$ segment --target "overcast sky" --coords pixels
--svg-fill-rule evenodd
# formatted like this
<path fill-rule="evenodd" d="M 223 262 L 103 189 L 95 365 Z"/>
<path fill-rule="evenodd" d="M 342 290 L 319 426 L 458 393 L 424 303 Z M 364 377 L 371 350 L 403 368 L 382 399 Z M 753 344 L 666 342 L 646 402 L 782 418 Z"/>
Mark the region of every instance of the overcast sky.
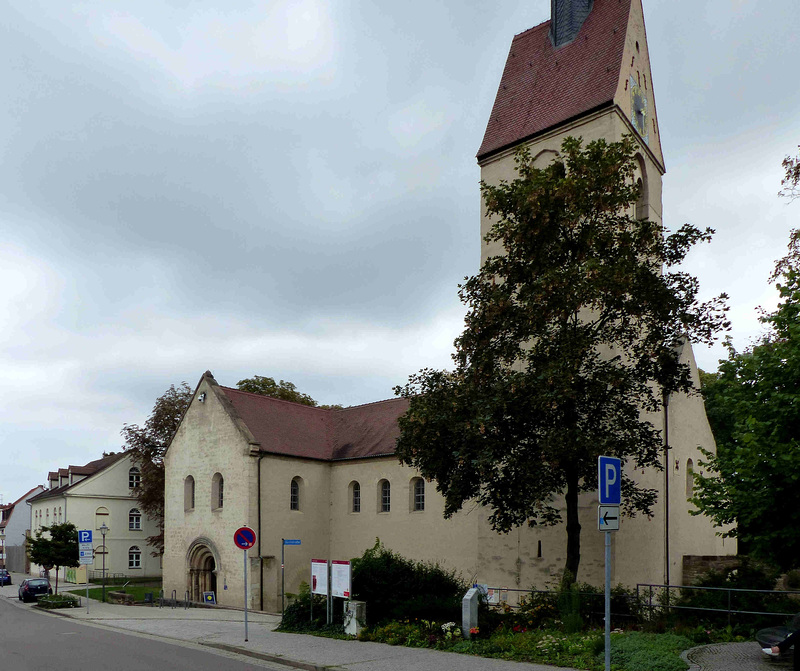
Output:
<path fill-rule="evenodd" d="M 0 27 L 0 233 L 0 492 L 7 503 L 45 480 L 48 471 L 92 460 L 121 446 L 122 424 L 144 422 L 156 398 L 175 382 L 194 385 L 207 368 L 227 387 L 256 373 L 290 381 L 322 403 L 359 404 L 392 397 L 392 388 L 421 367 L 447 367 L 463 316 L 456 285 L 479 263 L 479 170 L 475 159 L 513 35 L 548 19 L 550 0 L 425 2 L 177 0 L 99 1 L 5 0 Z M 767 276 L 800 218 L 800 206 L 778 198 L 782 159 L 800 144 L 800 89 L 797 85 L 798 15 L 796 0 L 644 0 L 654 88 L 665 157 L 664 220 L 671 228 L 689 222 L 718 231 L 713 242 L 692 253 L 686 268 L 700 278 L 703 295 L 730 294 L 733 342 L 743 349 L 760 331 L 754 308 L 777 303 Z M 695 352 L 701 367 L 713 371 L 723 349 Z"/>

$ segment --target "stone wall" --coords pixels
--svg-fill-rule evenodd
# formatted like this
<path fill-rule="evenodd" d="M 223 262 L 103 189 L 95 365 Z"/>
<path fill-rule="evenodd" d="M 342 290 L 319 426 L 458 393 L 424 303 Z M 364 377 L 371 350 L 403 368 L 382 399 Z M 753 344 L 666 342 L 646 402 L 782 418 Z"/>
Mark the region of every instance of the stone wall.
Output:
<path fill-rule="evenodd" d="M 721 570 L 738 567 L 740 562 L 738 556 L 734 555 L 723 556 L 709 555 L 683 555 L 683 585 L 692 585 L 696 584 L 700 576 L 711 570 Z"/>

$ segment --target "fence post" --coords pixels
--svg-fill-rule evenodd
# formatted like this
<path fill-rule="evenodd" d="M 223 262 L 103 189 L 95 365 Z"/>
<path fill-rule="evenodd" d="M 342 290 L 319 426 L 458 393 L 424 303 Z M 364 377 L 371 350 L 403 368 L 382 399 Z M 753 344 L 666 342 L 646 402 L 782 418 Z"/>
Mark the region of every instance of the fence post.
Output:
<path fill-rule="evenodd" d="M 727 590 L 728 600 L 728 624 L 730 627 L 731 623 L 731 590 L 729 589 Z"/>

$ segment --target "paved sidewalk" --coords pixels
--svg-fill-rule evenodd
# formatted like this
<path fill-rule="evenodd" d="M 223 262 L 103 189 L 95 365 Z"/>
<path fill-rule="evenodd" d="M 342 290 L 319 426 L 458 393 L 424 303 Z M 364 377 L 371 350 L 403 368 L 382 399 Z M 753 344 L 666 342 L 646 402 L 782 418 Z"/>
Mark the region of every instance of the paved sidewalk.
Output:
<path fill-rule="evenodd" d="M 216 608 L 182 608 L 111 605 L 89 599 L 88 614 L 83 596 L 83 608 L 58 610 L 51 613 L 93 624 L 211 647 L 248 656 L 271 664 L 311 671 L 324 670 L 373 671 L 405 671 L 412 668 L 416 671 L 558 671 L 577 671 L 572 669 L 483 658 L 426 649 L 408 648 L 383 644 L 337 640 L 305 635 L 274 632 L 280 616 L 256 612 L 248 612 L 248 641 L 244 640 L 244 611 Z M 12 574 L 13 585 L 0 587 L 0 598 L 10 598 L 21 607 L 31 607 L 17 601 L 17 589 L 24 575 Z"/>

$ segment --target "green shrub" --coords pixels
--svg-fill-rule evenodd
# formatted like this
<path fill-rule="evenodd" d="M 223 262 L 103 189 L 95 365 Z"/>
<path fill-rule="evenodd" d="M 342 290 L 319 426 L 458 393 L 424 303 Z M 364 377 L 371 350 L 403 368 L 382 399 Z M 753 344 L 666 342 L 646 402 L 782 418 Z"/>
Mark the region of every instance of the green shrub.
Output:
<path fill-rule="evenodd" d="M 298 595 L 287 594 L 291 601 L 285 609 L 278 630 L 291 631 L 322 631 L 328 629 L 327 618 L 326 597 L 319 595 L 312 595 L 309 584 L 302 581 Z M 343 615 L 340 609 L 334 609 L 334 625 L 331 633 L 338 633 L 342 628 Z"/>
<path fill-rule="evenodd" d="M 788 589 L 793 590 L 800 590 L 800 570 L 795 569 L 788 572 L 786 576 L 786 585 Z"/>
<path fill-rule="evenodd" d="M 57 595 L 47 595 L 40 597 L 37 601 L 37 605 L 42 608 L 49 609 L 76 608 L 80 606 L 80 599 L 70 594 L 59 594 Z"/>
<path fill-rule="evenodd" d="M 394 620 L 426 619 L 432 621 L 461 621 L 461 600 L 468 588 L 467 583 L 456 576 L 455 571 L 447 571 L 437 564 L 428 562 L 415 562 L 388 549 L 377 539 L 376 544 L 352 562 L 352 576 L 353 598 L 365 601 L 368 626 Z"/>

